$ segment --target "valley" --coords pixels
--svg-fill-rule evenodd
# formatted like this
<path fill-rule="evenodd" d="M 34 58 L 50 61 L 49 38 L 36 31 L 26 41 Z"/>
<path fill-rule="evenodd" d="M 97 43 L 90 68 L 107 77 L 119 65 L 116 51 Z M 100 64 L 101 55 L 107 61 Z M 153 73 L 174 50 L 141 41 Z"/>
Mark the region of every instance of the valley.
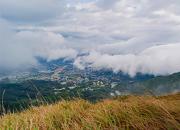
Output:
<path fill-rule="evenodd" d="M 0 97 L 1 107 L 2 109 L 2 103 L 6 110 L 21 110 L 27 108 L 31 105 L 37 105 L 42 103 L 40 102 L 45 102 L 52 103 L 64 99 L 68 100 L 75 98 L 81 98 L 92 102 L 96 102 L 100 100 L 113 97 L 127 95 L 142 95 L 146 94 L 153 95 L 163 95 L 180 91 L 180 73 L 175 74 L 167 76 L 158 76 L 138 74 L 134 77 L 129 76 L 120 72 L 119 73 L 115 73 L 110 70 L 94 70 L 90 68 L 86 68 L 85 70 L 80 70 L 74 67 L 72 62 L 68 61 L 69 62 L 60 60 L 42 64 L 44 69 L 45 70 L 31 69 L 31 71 L 15 73 L 5 77 L 1 77 L 0 86 L 0 94 L 4 96 Z"/>

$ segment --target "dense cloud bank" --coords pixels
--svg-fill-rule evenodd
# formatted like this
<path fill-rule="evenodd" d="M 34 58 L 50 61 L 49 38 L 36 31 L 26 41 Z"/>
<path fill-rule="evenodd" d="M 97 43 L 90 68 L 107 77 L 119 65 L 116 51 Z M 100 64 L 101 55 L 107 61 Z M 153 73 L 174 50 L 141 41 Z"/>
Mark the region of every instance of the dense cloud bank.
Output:
<path fill-rule="evenodd" d="M 45 58 L 49 61 L 56 60 L 60 58 L 73 59 L 76 66 L 81 69 L 88 67 L 92 67 L 96 69 L 110 69 L 116 72 L 118 71 L 122 71 L 133 76 L 138 72 L 159 75 L 169 74 L 180 71 L 180 4 L 180 0 L 160 0 L 156 1 L 148 0 L 83 0 L 61 0 L 34 0 L 30 1 L 16 0 L 0 0 L 0 68 L 11 68 L 26 67 L 38 65 L 35 57 L 39 56 Z M 78 56 L 83 53 L 89 54 L 85 56 Z"/>
<path fill-rule="evenodd" d="M 121 71 L 131 76 L 135 76 L 138 72 L 146 74 L 146 73 L 150 74 L 159 75 L 163 74 L 163 75 L 175 73 L 180 71 L 180 57 L 179 52 L 180 48 L 180 44 L 174 44 L 170 45 L 163 45 L 146 49 L 140 53 L 136 54 L 132 54 L 116 55 L 103 54 L 96 52 L 91 52 L 90 55 L 77 58 L 74 64 L 80 68 L 81 69 L 83 69 L 88 66 L 88 67 L 92 67 L 98 70 L 104 68 L 114 70 L 112 71 L 117 72 Z"/>

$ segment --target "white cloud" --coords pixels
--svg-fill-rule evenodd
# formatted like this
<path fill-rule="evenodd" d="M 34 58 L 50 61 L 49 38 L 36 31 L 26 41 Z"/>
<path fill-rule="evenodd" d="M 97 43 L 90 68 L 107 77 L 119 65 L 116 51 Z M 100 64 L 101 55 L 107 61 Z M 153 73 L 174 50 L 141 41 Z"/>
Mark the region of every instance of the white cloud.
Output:
<path fill-rule="evenodd" d="M 0 29 L 0 40 L 1 38 L 0 47 L 0 67 L 3 68 L 17 68 L 25 66 L 29 67 L 35 65 L 37 65 L 36 57 L 39 56 L 47 59 L 48 60 L 55 60 L 61 58 L 75 58 L 77 54 L 76 50 L 69 48 L 66 47 L 64 38 L 59 34 L 56 34 L 52 32 L 48 32 L 36 31 L 35 32 L 31 31 L 22 31 L 18 32 L 12 29 L 12 24 L 6 22 L 1 20 Z"/>
<path fill-rule="evenodd" d="M 75 64 L 81 68 L 84 68 L 91 61 L 90 66 L 100 69 L 101 68 L 107 68 L 116 71 L 123 71 L 133 76 L 138 72 L 156 74 L 165 74 L 179 71 L 179 63 L 174 60 L 178 58 L 178 52 L 179 44 L 173 44 L 176 43 L 180 43 L 180 0 L 160 0 L 156 1 L 148 0 L 83 0 L 74 0 L 76 1 L 66 0 L 61 1 L 55 0 L 34 0 L 30 1 L 16 0 L 8 0 L 6 1 L 0 0 L 0 15 L 2 19 L 6 19 L 7 21 L 0 20 L 0 40 L 4 42 L 0 42 L 0 52 L 4 57 L 8 57 L 0 61 L 0 65 L 10 62 L 9 65 L 13 63 L 22 64 L 36 64 L 35 56 L 40 56 L 45 58 L 48 60 L 54 60 L 60 58 L 67 58 L 76 59 Z M 91 55 L 77 58 L 78 53 L 86 52 Z M 151 59 L 154 59 L 155 64 L 151 63 Z M 27 55 L 20 56 L 25 53 Z M 16 58 L 16 60 L 11 60 Z"/>
<path fill-rule="evenodd" d="M 180 71 L 180 52 L 178 51 L 180 48 L 180 44 L 171 44 L 167 45 L 163 45 L 152 47 L 146 49 L 140 53 L 135 55 L 135 54 L 115 55 L 103 54 L 96 52 L 91 52 L 90 55 L 81 57 L 76 60 L 75 63 L 76 66 L 81 69 L 84 69 L 84 67 L 92 67 L 96 69 L 102 69 L 102 68 L 114 70 L 112 71 L 116 72 L 121 71 L 128 74 L 132 76 L 135 76 L 137 72 L 138 73 L 160 75 L 164 75 L 173 73 L 178 72 Z"/>

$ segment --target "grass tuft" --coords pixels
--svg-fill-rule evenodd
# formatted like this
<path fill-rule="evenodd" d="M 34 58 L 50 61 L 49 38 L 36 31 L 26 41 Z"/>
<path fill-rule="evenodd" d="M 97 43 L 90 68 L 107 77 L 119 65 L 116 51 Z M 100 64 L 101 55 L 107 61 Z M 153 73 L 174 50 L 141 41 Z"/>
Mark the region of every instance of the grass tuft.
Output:
<path fill-rule="evenodd" d="M 13 114 L 12 113 L 4 115 L 0 119 L 0 130 L 62 130 L 180 130 L 180 94 L 176 94 L 174 95 L 165 96 L 161 97 L 141 96 L 133 96 L 119 97 L 115 99 L 110 99 L 99 102 L 94 104 L 84 100 L 80 99 L 76 99 L 72 101 L 62 101 L 56 104 L 52 105 L 48 105 L 37 107 L 32 107 L 32 108 L 22 112 Z"/>

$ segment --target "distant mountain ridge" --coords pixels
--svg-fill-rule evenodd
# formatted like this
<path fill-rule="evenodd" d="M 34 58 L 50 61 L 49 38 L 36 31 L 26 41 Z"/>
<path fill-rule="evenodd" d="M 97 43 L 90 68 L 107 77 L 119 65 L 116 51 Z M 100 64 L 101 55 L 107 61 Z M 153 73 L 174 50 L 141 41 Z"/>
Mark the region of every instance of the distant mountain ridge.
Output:
<path fill-rule="evenodd" d="M 165 76 L 158 76 L 148 80 L 138 83 L 135 84 L 135 86 L 139 88 L 139 87 L 143 87 L 143 88 L 147 89 L 157 95 L 165 94 L 170 93 L 175 93 L 180 91 L 180 71 L 179 73 L 175 73 L 171 75 Z"/>

